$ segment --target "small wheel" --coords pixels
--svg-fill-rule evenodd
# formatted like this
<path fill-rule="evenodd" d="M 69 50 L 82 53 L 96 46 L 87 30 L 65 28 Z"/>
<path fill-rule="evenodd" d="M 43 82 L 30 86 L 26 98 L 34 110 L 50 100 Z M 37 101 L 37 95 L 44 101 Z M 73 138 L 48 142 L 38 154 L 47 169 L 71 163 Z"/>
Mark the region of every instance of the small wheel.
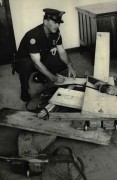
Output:
<path fill-rule="evenodd" d="M 84 131 L 87 131 L 88 130 L 88 126 L 86 125 L 84 125 Z"/>
<path fill-rule="evenodd" d="M 29 179 L 30 176 L 30 170 L 27 170 L 26 175 Z"/>
<path fill-rule="evenodd" d="M 115 124 L 115 130 L 117 130 L 117 124 Z"/>

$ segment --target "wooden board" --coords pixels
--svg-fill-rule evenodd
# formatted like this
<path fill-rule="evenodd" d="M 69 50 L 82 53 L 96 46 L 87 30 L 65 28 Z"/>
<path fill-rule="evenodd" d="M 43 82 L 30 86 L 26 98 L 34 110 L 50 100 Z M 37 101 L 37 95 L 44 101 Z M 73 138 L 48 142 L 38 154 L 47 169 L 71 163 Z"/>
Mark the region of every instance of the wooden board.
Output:
<path fill-rule="evenodd" d="M 105 93 L 101 93 L 98 91 L 87 87 L 85 92 L 84 101 L 82 109 L 82 114 L 88 115 L 86 114 L 100 117 L 105 117 L 116 118 L 117 116 L 117 96 L 115 96 L 109 95 Z M 109 78 L 109 83 L 113 85 L 114 83 L 114 79 L 112 84 L 112 78 Z M 87 85 L 93 87 L 93 85 L 92 84 L 88 82 Z"/>
<path fill-rule="evenodd" d="M 84 92 L 73 90 L 61 88 L 59 88 L 52 97 L 49 101 L 51 103 L 57 105 L 69 107 L 78 109 L 82 109 L 83 102 L 84 98 Z"/>
<path fill-rule="evenodd" d="M 93 143 L 105 145 L 109 144 L 111 136 L 105 132 L 101 129 L 99 129 L 95 131 L 89 131 L 77 130 L 71 127 L 71 122 L 62 122 L 56 121 L 58 122 L 51 121 L 47 120 L 49 121 L 40 120 L 35 113 L 28 112 L 24 111 L 20 111 L 9 109 L 4 109 L 0 111 L 0 126 L 4 126 L 21 129 L 27 130 L 29 131 L 42 133 L 47 134 L 52 134 L 58 136 L 76 140 L 79 140 L 89 142 L 93 142 Z"/>
<path fill-rule="evenodd" d="M 87 79 L 85 78 L 76 78 L 74 79 L 70 77 L 69 79 L 69 77 L 65 77 L 65 81 L 61 84 L 77 84 L 82 85 L 87 82 Z"/>
<path fill-rule="evenodd" d="M 72 123 L 74 122 L 83 121 L 83 122 L 87 121 L 91 121 L 89 122 L 94 121 L 92 122 L 96 121 L 111 122 L 117 120 L 117 117 L 113 118 L 107 117 L 100 117 L 90 114 L 83 114 L 76 112 L 70 113 L 72 112 L 50 112 L 49 115 L 49 121 L 68 121 L 66 122 L 71 121 Z"/>
<path fill-rule="evenodd" d="M 44 110 L 41 110 L 38 114 L 39 119 L 40 118 L 44 118 L 42 117 L 46 116 L 46 115 L 48 111 L 49 113 L 55 110 L 56 109 L 56 105 L 54 104 L 48 103 L 44 109 Z M 69 84 L 68 89 L 73 89 L 75 85 L 70 85 Z M 45 108 L 47 111 L 46 113 Z"/>
<path fill-rule="evenodd" d="M 110 34 L 106 32 L 99 32 L 97 33 L 96 46 L 95 57 L 94 72 L 94 77 L 103 81 L 108 82 L 109 78 L 109 72 L 110 56 Z"/>
<path fill-rule="evenodd" d="M 40 97 L 40 93 L 38 94 L 30 100 L 30 101 L 27 105 L 27 109 L 31 111 L 35 110 L 35 108 L 36 110 L 38 105 L 43 103 L 45 101 L 41 98 Z M 67 85 L 71 84 L 75 84 L 75 86 L 80 86 L 84 85 L 87 81 L 87 79 L 85 78 L 78 78 L 72 79 L 74 78 L 65 77 L 65 83 L 64 81 L 63 85 L 69 84 Z M 46 88 L 50 88 L 54 86 L 52 82 L 47 82 L 46 87 Z M 74 89 L 74 86 L 72 85 L 67 88 L 72 89 L 72 86 Z M 48 109 L 48 106 L 47 109 L 48 111 L 50 108 L 50 104 Z M 52 107 L 54 108 L 53 104 Z"/>
<path fill-rule="evenodd" d="M 55 141 L 56 137 L 57 136 L 51 135 L 41 134 L 39 133 L 29 132 L 26 132 L 19 134 L 18 141 L 18 146 L 19 156 L 22 157 L 38 157 L 39 153 L 40 153 L 46 148 L 53 142 Z"/>

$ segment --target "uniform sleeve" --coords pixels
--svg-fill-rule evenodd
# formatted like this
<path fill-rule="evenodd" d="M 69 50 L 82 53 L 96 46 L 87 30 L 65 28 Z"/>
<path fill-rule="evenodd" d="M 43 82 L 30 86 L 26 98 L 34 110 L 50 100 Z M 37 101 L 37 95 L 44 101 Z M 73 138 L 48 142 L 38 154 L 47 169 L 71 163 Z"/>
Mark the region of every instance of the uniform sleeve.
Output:
<path fill-rule="evenodd" d="M 25 43 L 26 45 L 27 51 L 30 53 L 39 53 L 40 51 L 40 47 L 38 38 L 35 36 L 27 33 L 25 37 L 26 37 Z"/>

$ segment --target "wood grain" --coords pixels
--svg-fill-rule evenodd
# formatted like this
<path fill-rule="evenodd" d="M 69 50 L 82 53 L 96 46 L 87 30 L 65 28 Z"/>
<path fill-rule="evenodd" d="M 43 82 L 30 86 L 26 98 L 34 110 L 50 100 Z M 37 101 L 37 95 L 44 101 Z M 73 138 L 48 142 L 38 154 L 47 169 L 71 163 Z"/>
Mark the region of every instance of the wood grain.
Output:
<path fill-rule="evenodd" d="M 61 88 L 59 88 L 52 97 L 49 101 L 51 103 L 57 105 L 69 107 L 78 109 L 82 109 L 83 102 L 84 98 L 84 92 L 73 90 Z"/>
<path fill-rule="evenodd" d="M 105 93 L 102 93 L 98 91 L 87 87 L 85 93 L 84 101 L 82 109 L 82 114 L 89 115 L 91 115 L 99 117 L 103 117 L 116 118 L 117 116 L 117 96 L 109 95 Z M 110 84 L 114 84 L 114 82 L 113 78 L 109 78 L 109 82 Z M 92 84 L 88 82 L 87 85 L 91 87 L 93 86 Z"/>
<path fill-rule="evenodd" d="M 13 110 L 4 109 L 0 111 L 0 126 L 4 126 L 9 127 L 21 129 L 39 133 L 50 134 L 54 135 L 71 139 L 84 141 L 88 142 L 92 142 L 97 144 L 108 145 L 110 141 L 111 136 L 105 132 L 101 129 L 99 129 L 95 131 L 88 131 L 73 129 L 75 128 L 71 127 L 71 122 L 56 122 L 40 120 L 37 116 L 36 114 L 28 112 L 23 111 L 19 111 Z"/>
<path fill-rule="evenodd" d="M 94 77 L 103 81 L 108 82 L 109 78 L 109 71 L 110 55 L 110 34 L 106 32 L 97 32 L 96 46 L 95 55 L 94 73 Z"/>

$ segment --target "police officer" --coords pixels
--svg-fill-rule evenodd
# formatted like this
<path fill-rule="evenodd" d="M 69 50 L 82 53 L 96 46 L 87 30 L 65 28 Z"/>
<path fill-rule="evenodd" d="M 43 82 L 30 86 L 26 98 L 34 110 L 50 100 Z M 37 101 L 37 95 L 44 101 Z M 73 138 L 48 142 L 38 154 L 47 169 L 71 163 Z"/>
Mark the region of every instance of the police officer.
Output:
<path fill-rule="evenodd" d="M 75 78 L 76 76 L 76 72 L 73 68 L 72 64 L 66 53 L 65 49 L 63 47 L 62 42 L 62 38 L 59 29 L 60 23 L 63 23 L 62 16 L 65 12 L 54 9 L 44 9 L 45 15 L 44 14 L 43 24 L 42 24 L 27 32 L 21 41 L 18 50 L 16 57 L 16 70 L 19 74 L 20 81 L 21 85 L 21 99 L 26 102 L 30 100 L 30 96 L 28 91 L 29 87 L 29 83 L 28 82 L 31 75 L 34 71 L 38 71 L 38 74 L 34 75 L 34 80 L 41 83 L 45 83 L 48 79 L 55 83 L 63 83 L 65 79 L 64 78 L 63 76 L 59 76 L 58 73 L 59 73 L 65 69 L 68 68 L 68 70 L 69 76 Z"/>

